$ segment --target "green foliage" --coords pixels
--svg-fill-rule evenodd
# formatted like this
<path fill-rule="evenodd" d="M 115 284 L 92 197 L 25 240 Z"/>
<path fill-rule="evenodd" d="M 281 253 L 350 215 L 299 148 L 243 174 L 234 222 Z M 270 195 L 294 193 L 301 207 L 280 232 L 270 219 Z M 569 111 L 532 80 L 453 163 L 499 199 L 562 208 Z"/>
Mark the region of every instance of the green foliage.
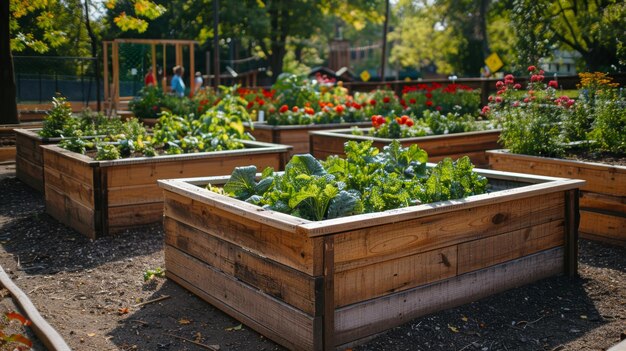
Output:
<path fill-rule="evenodd" d="M 129 103 L 129 108 L 137 118 L 157 118 L 159 113 L 161 112 L 161 108 L 164 95 L 161 89 L 155 86 L 144 86 L 139 92 L 138 96 L 135 96 Z"/>
<path fill-rule="evenodd" d="M 350 140 L 345 147 L 346 159 L 333 156 L 321 163 L 310 155 L 295 155 L 287 165 L 283 174 L 275 173 L 271 170 L 265 170 L 257 182 L 255 166 L 236 168 L 230 179 L 223 187 L 223 192 L 238 199 L 250 202 L 268 209 L 289 214 L 311 220 L 319 220 L 335 218 L 355 214 L 376 212 L 429 202 L 460 198 L 485 192 L 487 187 L 487 180 L 472 171 L 473 167 L 467 156 L 455 162 L 447 158 L 432 169 L 426 168 L 427 154 L 415 144 L 404 149 L 399 142 L 394 141 L 381 152 L 369 142 L 358 143 Z M 210 185 L 209 190 L 221 191 Z"/>
<path fill-rule="evenodd" d="M 120 158 L 120 152 L 116 146 L 116 145 L 108 143 L 96 142 L 95 144 L 96 150 L 96 154 L 94 158 L 97 160 L 115 160 Z"/>
<path fill-rule="evenodd" d="M 156 277 L 160 278 L 164 278 L 165 276 L 165 271 L 162 267 L 158 267 L 155 269 L 149 269 L 145 271 L 143 275 L 144 281 L 149 281 L 155 278 Z"/>
<path fill-rule="evenodd" d="M 599 96 L 594 109 L 594 120 L 590 131 L 587 138 L 595 142 L 591 146 L 595 151 L 608 152 L 618 154 L 626 154 L 626 99 L 621 98 L 613 91 L 609 91 Z"/>
<path fill-rule="evenodd" d="M 72 129 L 74 129 L 75 123 L 73 123 L 71 106 L 69 102 L 67 102 L 65 97 L 57 96 L 53 97 L 52 104 L 53 106 L 46 117 L 43 122 L 43 127 L 39 132 L 39 136 L 47 138 L 59 137 L 64 135 L 71 134 Z"/>
<path fill-rule="evenodd" d="M 271 88 L 276 91 L 277 104 L 280 105 L 295 106 L 304 107 L 306 102 L 315 106 L 319 100 L 319 86 L 304 76 L 300 76 L 292 74 L 285 73 L 278 76 L 276 83 Z"/>
<path fill-rule="evenodd" d="M 444 114 L 437 111 L 434 112 L 430 111 L 424 111 L 423 116 L 428 126 L 434 135 L 451 134 L 479 130 L 485 128 L 485 124 L 476 121 L 475 117 L 469 114 L 451 113 Z"/>

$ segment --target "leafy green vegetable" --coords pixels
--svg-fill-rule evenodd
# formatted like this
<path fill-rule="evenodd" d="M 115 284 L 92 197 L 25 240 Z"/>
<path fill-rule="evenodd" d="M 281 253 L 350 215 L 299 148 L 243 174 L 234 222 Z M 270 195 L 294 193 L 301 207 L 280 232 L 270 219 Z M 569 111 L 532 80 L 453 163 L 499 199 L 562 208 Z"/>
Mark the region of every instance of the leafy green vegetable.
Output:
<path fill-rule="evenodd" d="M 427 154 L 415 144 L 404 149 L 398 141 L 394 141 L 381 152 L 372 146 L 372 141 L 358 143 L 350 140 L 345 147 L 347 158 L 343 159 L 333 155 L 321 163 L 309 154 L 294 156 L 286 166 L 284 173 L 278 174 L 269 169 L 265 170 L 257 182 L 256 175 L 256 167 L 252 166 L 236 168 L 228 182 L 224 185 L 223 190 L 228 195 L 262 206 L 267 209 L 285 213 L 311 220 L 331 219 L 354 214 L 376 212 L 415 205 L 421 203 L 447 200 L 486 192 L 487 179 L 473 172 L 473 166 L 467 156 L 454 162 L 448 158 L 431 169 L 426 168 Z M 209 190 L 218 191 L 215 187 L 209 186 Z"/>

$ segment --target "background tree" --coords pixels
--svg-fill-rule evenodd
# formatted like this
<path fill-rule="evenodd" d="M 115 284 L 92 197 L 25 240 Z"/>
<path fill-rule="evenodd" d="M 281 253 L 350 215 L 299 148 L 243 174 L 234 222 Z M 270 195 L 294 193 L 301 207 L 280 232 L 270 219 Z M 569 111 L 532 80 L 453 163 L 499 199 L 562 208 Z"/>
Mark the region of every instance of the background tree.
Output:
<path fill-rule="evenodd" d="M 626 3 L 622 0 L 559 0 L 555 1 L 515 0 L 512 21 L 518 37 L 518 49 L 521 55 L 529 62 L 536 62 L 538 58 L 549 56 L 553 49 L 573 50 L 581 54 L 586 70 L 595 71 L 618 71 L 626 67 L 626 52 L 624 52 L 624 44 L 626 40 Z"/>

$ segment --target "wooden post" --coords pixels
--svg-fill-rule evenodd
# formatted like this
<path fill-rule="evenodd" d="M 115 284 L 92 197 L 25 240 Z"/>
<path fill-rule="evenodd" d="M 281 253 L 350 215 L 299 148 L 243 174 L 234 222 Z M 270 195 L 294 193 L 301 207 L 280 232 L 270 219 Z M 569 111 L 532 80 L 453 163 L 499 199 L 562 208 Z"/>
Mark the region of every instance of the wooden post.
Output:
<path fill-rule="evenodd" d="M 168 68 L 166 65 L 166 48 L 167 44 L 163 44 L 163 69 L 162 88 L 163 92 L 167 92 L 167 76 Z"/>
<path fill-rule="evenodd" d="M 176 65 L 182 65 L 182 49 L 181 44 L 177 43 L 176 45 L 175 43 L 175 59 Z"/>
<path fill-rule="evenodd" d="M 192 95 L 195 90 L 195 60 L 194 53 L 195 55 L 194 48 L 195 50 L 194 45 L 195 44 L 191 43 L 189 45 L 190 65 L 189 69 L 190 75 L 190 91 Z"/>
<path fill-rule="evenodd" d="M 326 236 L 324 239 L 324 249 L 323 270 L 324 280 L 323 284 L 324 288 L 324 300 L 323 323 L 323 350 L 335 350 L 334 333 L 335 326 L 334 319 L 335 312 L 334 293 L 334 236 Z"/>
<path fill-rule="evenodd" d="M 577 189 L 565 191 L 565 228 L 566 232 L 565 245 L 565 274 L 571 277 L 574 277 L 578 275 L 578 229 L 580 220 L 579 203 L 579 190 Z"/>
<path fill-rule="evenodd" d="M 156 69 L 156 44 L 152 43 L 154 44 L 151 44 L 151 53 L 152 57 L 151 61 L 152 69 L 152 74 L 154 78 L 155 76 L 155 83 L 156 81 L 157 74 Z"/>
<path fill-rule="evenodd" d="M 381 72 L 381 82 L 385 82 L 385 68 L 386 58 L 387 36 L 388 29 L 389 9 L 389 0 L 386 0 L 386 7 L 384 25 L 383 29 L 382 48 Z"/>
<path fill-rule="evenodd" d="M 103 61 L 104 65 L 103 69 L 104 75 L 104 95 L 105 101 L 110 101 L 109 88 L 109 80 L 108 59 L 108 48 L 109 42 L 107 41 L 103 41 Z"/>
<path fill-rule="evenodd" d="M 112 96 L 112 100 L 116 110 L 119 105 L 120 88 L 119 83 L 119 49 L 118 45 L 119 45 L 117 41 L 112 41 L 112 58 L 113 68 L 112 66 L 113 74 L 113 83 L 115 88 L 114 91 L 114 96 Z"/>

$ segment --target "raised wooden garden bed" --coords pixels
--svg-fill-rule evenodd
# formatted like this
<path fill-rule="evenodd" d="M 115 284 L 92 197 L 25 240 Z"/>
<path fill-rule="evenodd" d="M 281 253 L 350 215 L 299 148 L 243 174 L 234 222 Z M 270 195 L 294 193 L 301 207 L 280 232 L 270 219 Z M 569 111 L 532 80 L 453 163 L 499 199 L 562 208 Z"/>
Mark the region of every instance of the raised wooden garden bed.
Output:
<path fill-rule="evenodd" d="M 299 350 L 329 350 L 355 343 L 422 315 L 469 302 L 550 276 L 562 273 L 575 275 L 577 271 L 578 189 L 584 181 L 479 170 L 498 191 L 462 199 L 370 214 L 313 222 L 274 212 L 206 190 L 203 186 L 223 184 L 229 177 L 164 180 L 158 181 L 164 192 L 165 263 L 168 277 L 257 331 L 290 349 Z"/>
<path fill-rule="evenodd" d="M 505 150 L 493 150 L 487 152 L 490 167 L 497 170 L 543 175 L 549 176 L 574 178 L 586 180 L 586 185 L 580 188 L 580 206 L 581 216 L 580 231 L 582 237 L 626 246 L 626 167 L 570 160 L 531 156 L 510 153 Z"/>
<path fill-rule="evenodd" d="M 498 141 L 500 130 L 488 130 L 450 134 L 398 139 L 403 146 L 417 144 L 428 153 L 429 161 L 438 161 L 446 157 L 450 157 L 454 159 L 467 155 L 477 167 L 488 165 L 485 151 L 499 146 Z M 353 135 L 351 129 L 339 129 L 326 131 L 316 131 L 310 133 L 310 153 L 318 159 L 324 159 L 331 155 L 344 155 L 344 144 L 349 140 L 359 141 L 372 140 L 374 146 L 380 149 L 391 143 L 393 139 L 376 137 L 364 135 Z M 361 129 L 366 135 L 367 129 Z"/>
<path fill-rule="evenodd" d="M 247 125 L 246 130 L 254 136 L 257 141 L 280 144 L 293 146 L 290 156 L 297 154 L 304 154 L 310 152 L 309 135 L 309 131 L 332 130 L 330 129 L 345 128 L 356 126 L 363 127 L 371 125 L 371 122 L 367 122 L 332 124 L 289 125 L 281 125 L 277 126 L 264 123 L 254 123 L 252 131 Z"/>
<path fill-rule="evenodd" d="M 234 167 L 254 164 L 264 167 L 282 168 L 286 154 L 290 148 L 286 146 L 247 141 L 243 141 L 246 149 L 213 152 L 124 159 L 107 161 L 96 161 L 90 157 L 69 151 L 54 145 L 42 145 L 44 167 L 46 212 L 61 222 L 91 238 L 112 234 L 131 228 L 161 221 L 163 214 L 163 197 L 156 181 L 160 179 L 191 177 L 208 174 L 215 175 L 231 172 Z"/>
<path fill-rule="evenodd" d="M 58 144 L 63 138 L 44 138 L 38 135 L 39 129 L 16 129 L 16 175 L 21 181 L 40 192 L 44 191 L 43 151 L 40 147 L 41 145 Z"/>
<path fill-rule="evenodd" d="M 0 162 L 16 162 L 16 130 L 23 128 L 40 128 L 43 124 L 40 122 L 29 122 L 25 123 L 3 125 L 0 125 Z"/>

